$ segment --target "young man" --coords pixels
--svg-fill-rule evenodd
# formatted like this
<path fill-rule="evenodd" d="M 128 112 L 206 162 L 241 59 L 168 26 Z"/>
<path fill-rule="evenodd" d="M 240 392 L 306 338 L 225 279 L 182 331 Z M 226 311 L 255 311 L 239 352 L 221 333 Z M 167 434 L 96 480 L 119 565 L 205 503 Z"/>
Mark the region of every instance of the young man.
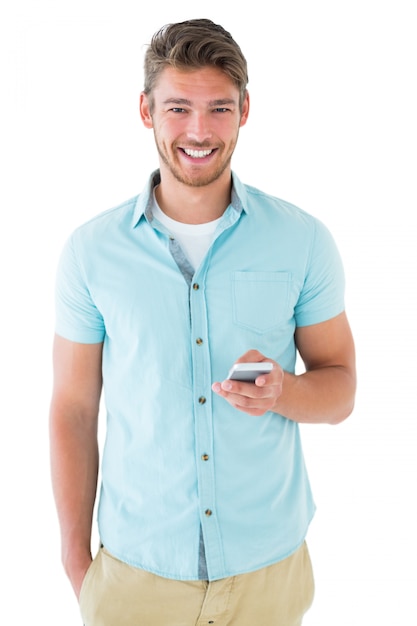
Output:
<path fill-rule="evenodd" d="M 54 351 L 54 386 L 50 420 L 53 483 L 62 535 L 62 560 L 78 599 L 85 626 L 193 626 L 197 624 L 296 626 L 312 602 L 314 582 L 304 536 L 315 511 L 299 439 L 299 423 L 339 423 L 352 412 L 355 389 L 354 345 L 344 309 L 342 264 L 332 238 L 320 222 L 294 206 L 242 184 L 230 168 L 239 131 L 248 118 L 247 68 L 241 51 L 228 32 L 208 20 L 194 20 L 165 27 L 154 36 L 145 56 L 145 88 L 140 99 L 141 121 L 154 132 L 160 165 L 141 195 L 85 223 L 72 234 L 63 252 L 57 278 L 57 318 Z M 100 550 L 92 561 L 90 542 L 99 463 L 97 425 L 102 386 L 105 392 L 107 419 L 99 513 Z M 259 375 L 254 383 L 228 379 L 227 373 L 234 362 L 272 362 L 272 372 Z M 297 350 L 305 363 L 305 373 L 294 375 Z"/>

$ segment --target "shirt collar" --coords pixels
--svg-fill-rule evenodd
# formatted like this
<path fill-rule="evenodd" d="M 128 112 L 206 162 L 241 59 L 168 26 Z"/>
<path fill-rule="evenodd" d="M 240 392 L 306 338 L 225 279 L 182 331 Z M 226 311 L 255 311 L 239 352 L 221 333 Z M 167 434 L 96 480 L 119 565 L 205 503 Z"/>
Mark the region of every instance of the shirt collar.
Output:
<path fill-rule="evenodd" d="M 132 221 L 132 228 L 136 227 L 143 216 L 145 216 L 150 222 L 152 218 L 151 208 L 153 201 L 153 188 L 160 183 L 160 172 L 158 168 L 151 174 L 142 192 L 137 199 Z M 232 182 L 231 205 L 239 214 L 243 211 L 247 213 L 248 211 L 247 193 L 245 187 L 241 182 L 234 172 L 232 172 Z"/>

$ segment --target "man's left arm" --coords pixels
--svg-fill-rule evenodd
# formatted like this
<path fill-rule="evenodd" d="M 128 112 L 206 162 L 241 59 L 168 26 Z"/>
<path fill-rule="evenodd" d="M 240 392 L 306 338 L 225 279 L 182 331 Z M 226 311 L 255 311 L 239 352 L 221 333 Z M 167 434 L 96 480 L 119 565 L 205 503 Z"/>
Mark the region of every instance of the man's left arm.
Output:
<path fill-rule="evenodd" d="M 356 384 L 355 350 L 351 331 L 345 312 L 325 322 L 297 328 L 295 338 L 298 351 L 305 365 L 306 371 L 301 374 L 292 374 L 284 371 L 275 361 L 273 371 L 269 374 L 258 377 L 254 384 L 228 380 L 213 384 L 213 390 L 224 398 L 236 408 L 252 415 L 259 416 L 268 411 L 273 411 L 282 415 L 288 419 L 301 423 L 322 423 L 337 424 L 347 418 L 353 410 Z M 264 361 L 273 361 L 256 350 L 250 350 L 239 358 L 237 362 Z"/>

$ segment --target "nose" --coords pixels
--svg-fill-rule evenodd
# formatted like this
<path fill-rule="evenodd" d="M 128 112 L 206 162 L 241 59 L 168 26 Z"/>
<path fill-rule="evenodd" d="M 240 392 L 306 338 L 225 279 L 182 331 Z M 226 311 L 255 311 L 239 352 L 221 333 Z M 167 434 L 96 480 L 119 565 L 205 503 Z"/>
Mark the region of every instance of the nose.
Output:
<path fill-rule="evenodd" d="M 211 140 L 212 136 L 212 132 L 210 128 L 209 120 L 209 116 L 204 113 L 195 112 L 189 116 L 188 124 L 187 129 L 187 135 L 190 140 L 200 143 Z"/>

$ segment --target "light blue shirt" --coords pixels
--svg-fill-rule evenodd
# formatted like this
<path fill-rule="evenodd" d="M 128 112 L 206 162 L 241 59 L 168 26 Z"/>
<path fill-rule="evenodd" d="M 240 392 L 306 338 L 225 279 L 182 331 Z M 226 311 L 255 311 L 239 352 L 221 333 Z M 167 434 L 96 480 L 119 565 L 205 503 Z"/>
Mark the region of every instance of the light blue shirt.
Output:
<path fill-rule="evenodd" d="M 102 479 L 98 518 L 100 537 L 106 548 L 120 560 L 167 578 L 193 580 L 201 577 L 200 534 L 204 544 L 207 578 L 213 580 L 255 570 L 286 558 L 302 544 L 315 509 L 303 457 L 298 424 L 270 411 L 259 418 L 240 412 L 210 390 L 212 382 L 223 380 L 234 361 L 248 349 L 257 349 L 293 373 L 296 359 L 294 328 L 326 321 L 344 311 L 344 279 L 341 261 L 333 239 L 321 222 L 290 204 L 241 183 L 233 173 L 232 200 L 218 226 L 211 247 L 198 268 L 192 269 L 174 238 L 152 217 L 152 188 L 159 175 L 155 172 L 143 193 L 116 208 L 103 213 L 78 228 L 67 241 L 58 269 L 56 333 L 72 341 L 84 343 L 103 342 L 103 379 L 108 428 L 102 459 Z"/>

